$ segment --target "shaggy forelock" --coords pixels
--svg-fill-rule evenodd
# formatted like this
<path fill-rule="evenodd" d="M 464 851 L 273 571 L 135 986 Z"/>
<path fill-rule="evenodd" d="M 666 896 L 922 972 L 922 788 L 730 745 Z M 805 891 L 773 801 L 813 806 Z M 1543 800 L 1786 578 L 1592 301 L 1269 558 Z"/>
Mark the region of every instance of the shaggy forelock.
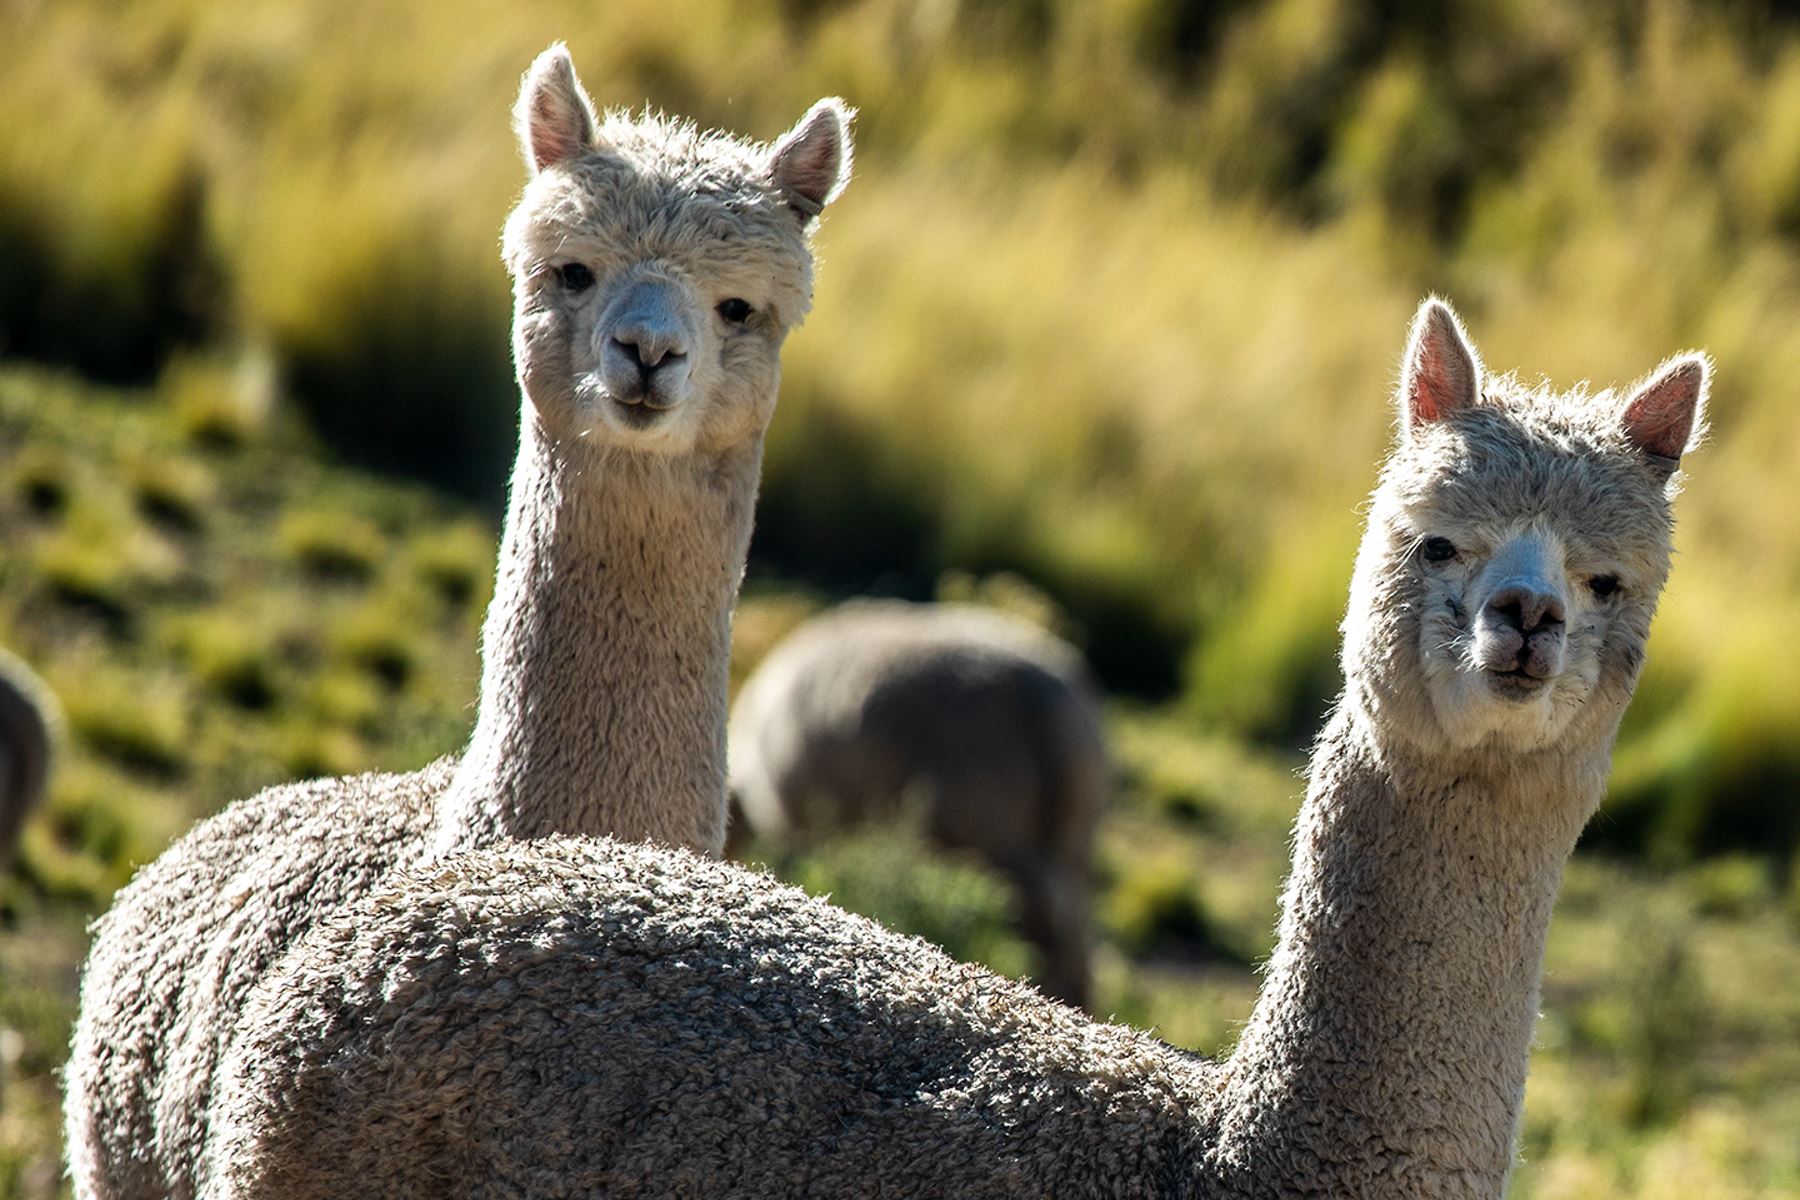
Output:
<path fill-rule="evenodd" d="M 1583 543 L 1595 550 L 1630 556 L 1665 553 L 1672 530 L 1669 483 L 1628 441 L 1618 418 L 1624 399 L 1612 392 L 1557 391 L 1545 386 L 1527 389 L 1508 376 L 1488 379 L 1480 405 L 1416 432 L 1410 442 L 1397 450 L 1384 472 L 1382 487 L 1406 510 L 1484 526 L 1545 517 L 1556 527 L 1578 529 Z"/>
<path fill-rule="evenodd" d="M 635 115 L 614 110 L 605 115 L 597 151 L 540 173 L 530 182 L 505 228 L 504 257 L 510 270 L 522 279 L 559 257 L 593 247 L 686 263 L 701 273 L 754 271 L 771 293 L 762 299 L 788 324 L 801 320 L 811 303 L 811 254 L 803 225 L 767 176 L 768 147 L 723 133 L 700 130 L 694 123 L 650 111 Z"/>

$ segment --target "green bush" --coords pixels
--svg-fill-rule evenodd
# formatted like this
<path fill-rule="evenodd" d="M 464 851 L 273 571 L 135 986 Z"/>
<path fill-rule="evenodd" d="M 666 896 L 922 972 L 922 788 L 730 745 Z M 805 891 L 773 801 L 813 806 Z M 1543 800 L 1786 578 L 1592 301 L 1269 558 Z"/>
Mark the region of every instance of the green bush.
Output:
<path fill-rule="evenodd" d="M 380 530 L 366 520 L 339 512 L 296 510 L 282 516 L 278 539 L 285 553 L 310 574 L 320 579 L 362 583 L 373 578 L 387 557 L 388 545 Z"/>
<path fill-rule="evenodd" d="M 835 904 L 936 944 L 958 960 L 981 962 L 1005 974 L 1021 976 L 1030 970 L 1031 953 L 1016 933 L 1013 895 L 1007 883 L 966 856 L 946 856 L 928 849 L 907 823 L 871 825 L 822 841 L 802 851 L 773 857 L 776 874 L 813 894 L 829 897 Z M 765 856 L 752 848 L 752 861 Z"/>
<path fill-rule="evenodd" d="M 1192 864 L 1166 855 L 1134 863 L 1128 870 L 1121 871 L 1106 893 L 1102 914 L 1104 925 L 1125 951 L 1136 956 L 1163 955 L 1242 962 L 1243 957 L 1224 945 L 1200 898 L 1199 881 Z"/>
<path fill-rule="evenodd" d="M 71 730 L 94 752 L 126 769 L 156 780 L 171 780 L 184 774 L 189 766 L 190 699 L 168 679 L 152 684 L 116 671 L 91 670 L 82 677 L 78 688 L 65 685 L 59 690 Z"/>
<path fill-rule="evenodd" d="M 218 332 L 230 307 L 230 288 L 214 240 L 208 179 L 196 156 L 181 144 L 190 134 L 173 114 L 153 114 L 137 143 L 117 127 L 96 146 L 56 145 L 55 154 L 79 156 L 40 177 L 17 169 L 29 153 L 33 171 L 43 171 L 42 146 L 28 144 L 29 132 L 16 126 L 0 151 L 16 170 L 0 173 L 0 326 L 0 352 L 74 366 L 92 378 L 125 382 L 148 382 L 170 354 Z M 127 156 L 131 171 L 96 170 L 97 162 Z"/>

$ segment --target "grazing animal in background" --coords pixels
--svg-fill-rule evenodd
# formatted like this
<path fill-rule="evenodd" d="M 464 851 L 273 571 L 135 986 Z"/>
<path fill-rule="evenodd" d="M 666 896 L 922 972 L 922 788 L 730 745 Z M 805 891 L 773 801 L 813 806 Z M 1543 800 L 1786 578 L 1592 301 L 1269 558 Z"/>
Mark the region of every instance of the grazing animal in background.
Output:
<path fill-rule="evenodd" d="M 25 819 L 45 796 L 52 766 L 57 708 L 48 690 L 22 662 L 4 651 L 0 651 L 0 871 L 7 866 Z"/>
<path fill-rule="evenodd" d="M 207 1109 L 217 1060 L 232 1038 L 242 1001 L 264 970 L 320 917 L 370 892 L 389 870 L 460 850 L 559 832 L 620 835 L 717 852 L 723 841 L 729 621 L 745 561 L 766 428 L 775 406 L 781 344 L 811 305 L 813 219 L 844 184 L 850 164 L 847 108 L 822 100 L 772 150 L 655 116 L 597 118 L 560 44 L 539 57 L 525 77 L 515 117 L 531 179 L 505 228 L 504 254 L 515 289 L 514 353 L 523 398 L 520 443 L 483 646 L 483 674 L 475 729 L 464 755 L 407 775 L 364 775 L 275 788 L 209 819 L 136 876 L 96 928 L 67 1075 L 67 1142 L 77 1195 L 112 1200 L 194 1196 L 208 1151 Z"/>
<path fill-rule="evenodd" d="M 475 1194 L 519 1196 L 1498 1197 L 1512 1162 L 1548 925 L 1564 862 L 1602 794 L 1616 731 L 1639 674 L 1651 618 L 1670 565 L 1675 463 L 1697 438 L 1709 372 L 1701 356 L 1676 357 L 1626 395 L 1555 392 L 1485 375 L 1449 307 L 1431 300 L 1417 314 L 1400 384 L 1401 434 L 1372 499 L 1344 626 L 1345 690 L 1314 752 L 1275 951 L 1252 1017 L 1230 1059 L 1214 1064 L 1126 1028 L 1093 1022 L 1037 993 L 749 871 L 665 848 L 577 838 L 502 845 L 396 875 L 297 944 L 252 995 L 214 1098 L 214 1198 L 436 1197 L 452 1179 Z"/>
<path fill-rule="evenodd" d="M 1111 775 L 1098 701 L 1083 659 L 1072 647 L 1022 620 L 978 607 L 861 600 L 807 622 L 774 649 L 745 683 L 731 711 L 729 760 L 732 795 L 746 832 L 775 841 L 878 817 L 891 817 L 911 799 L 924 810 L 928 835 L 943 845 L 974 850 L 1013 880 L 1021 896 L 1022 931 L 1040 952 L 1039 984 L 1048 994 L 1080 1007 L 1089 1003 L 1089 862 Z"/>

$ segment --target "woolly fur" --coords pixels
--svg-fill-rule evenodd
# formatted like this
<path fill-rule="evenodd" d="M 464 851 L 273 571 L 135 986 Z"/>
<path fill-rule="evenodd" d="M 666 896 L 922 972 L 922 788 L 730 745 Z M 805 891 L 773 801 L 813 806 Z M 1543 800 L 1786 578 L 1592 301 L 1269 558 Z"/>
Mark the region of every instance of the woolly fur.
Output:
<path fill-rule="evenodd" d="M 1563 862 L 1600 798 L 1613 736 L 1642 662 L 1644 634 L 1668 565 L 1668 475 L 1642 448 L 1618 398 L 1532 391 L 1477 377 L 1470 395 L 1409 428 L 1377 487 L 1345 624 L 1346 691 L 1314 754 L 1275 953 L 1253 1017 L 1231 1059 L 1216 1065 L 1075 1011 L 750 872 L 671 850 L 575 838 L 506 846 L 396 877 L 293 949 L 253 995 L 212 1114 L 221 1168 L 213 1198 L 436 1197 L 448 1185 L 469 1196 L 1498 1197 L 1512 1158 L 1547 925 Z M 1601 565 L 1624 580 L 1605 612 L 1568 601 L 1570 635 L 1590 639 L 1548 693 L 1521 701 L 1495 676 L 1483 702 L 1438 703 L 1436 611 L 1482 599 L 1481 562 L 1514 539 L 1546 533 L 1559 550 L 1551 566 L 1576 587 Z M 1459 536 L 1459 575 L 1419 552 L 1427 538 Z M 1693 417 L 1704 397 L 1703 365 L 1680 402 Z M 1446 710 L 1477 723 L 1478 738 L 1443 726 Z M 1546 717 L 1490 719 L 1551 700 Z"/>
<path fill-rule="evenodd" d="M 523 399 L 519 456 L 483 644 L 483 675 L 476 727 L 465 755 L 408 775 L 371 775 L 277 788 L 235 805 L 191 832 L 123 889 L 95 930 L 67 1077 L 67 1140 L 77 1195 L 118 1200 L 194 1196 L 211 1155 L 207 1115 L 218 1060 L 238 1029 L 243 1000 L 267 968 L 326 914 L 369 895 L 389 872 L 453 852 L 557 832 L 645 837 L 715 853 L 723 840 L 728 621 L 746 555 L 764 431 L 774 408 L 780 344 L 810 304 L 809 214 L 788 202 L 793 157 L 657 116 L 610 116 L 599 128 L 560 45 L 528 71 L 520 99 L 521 142 L 534 175 L 506 226 L 503 250 L 515 284 L 514 348 Z M 596 360 L 618 340 L 616 295 L 646 280 L 687 341 L 678 381 L 655 408 L 609 391 Z M 754 315 L 732 324 L 714 310 L 723 298 L 744 298 Z M 825 102 L 825 133 L 845 139 L 847 109 Z M 822 162 L 816 129 L 798 167 Z M 847 140 L 834 161 L 847 167 Z"/>

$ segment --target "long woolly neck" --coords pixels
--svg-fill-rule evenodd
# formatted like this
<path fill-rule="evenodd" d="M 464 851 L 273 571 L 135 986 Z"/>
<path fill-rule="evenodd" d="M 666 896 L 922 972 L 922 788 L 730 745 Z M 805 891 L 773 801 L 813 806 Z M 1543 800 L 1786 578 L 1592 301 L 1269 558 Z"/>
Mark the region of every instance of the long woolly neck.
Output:
<path fill-rule="evenodd" d="M 550 437 L 532 419 L 528 404 L 490 609 L 482 632 L 483 671 L 476 727 L 450 789 L 440 803 L 433 847 L 438 853 L 486 845 L 503 838 L 608 833 L 632 840 L 657 840 L 714 853 L 722 846 L 730 615 L 745 561 L 760 463 L 760 440 L 720 458 L 628 454 Z"/>
<path fill-rule="evenodd" d="M 1353 688 L 1315 750 L 1309 791 L 1296 828 L 1292 872 L 1285 890 L 1279 942 L 1252 1020 L 1226 1069 L 1217 1109 L 1213 1164 L 1223 1175 L 1258 1181 L 1244 1194 L 1257 1194 L 1279 1175 L 1291 1195 L 1498 1197 L 1511 1162 L 1537 1002 L 1545 937 L 1564 862 L 1603 785 L 1608 746 L 1508 760 L 1476 753 L 1435 760 L 1383 736 Z"/>

